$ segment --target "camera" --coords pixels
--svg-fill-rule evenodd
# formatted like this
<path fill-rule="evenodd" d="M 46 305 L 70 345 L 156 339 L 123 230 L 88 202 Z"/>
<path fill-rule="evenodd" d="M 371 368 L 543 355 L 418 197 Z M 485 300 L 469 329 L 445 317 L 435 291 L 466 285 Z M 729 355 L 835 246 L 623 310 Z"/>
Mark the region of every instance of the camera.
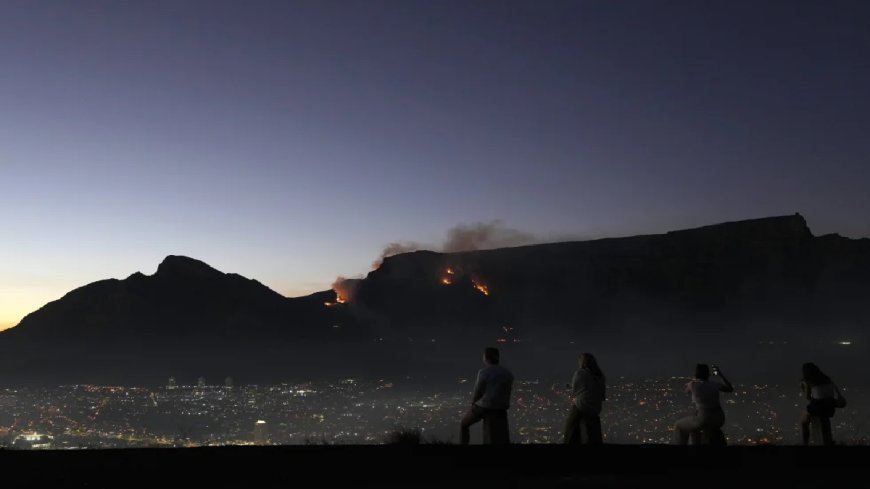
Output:
<path fill-rule="evenodd" d="M 712 373 L 717 376 L 720 375 L 720 371 L 718 366 L 716 365 L 712 365 Z"/>

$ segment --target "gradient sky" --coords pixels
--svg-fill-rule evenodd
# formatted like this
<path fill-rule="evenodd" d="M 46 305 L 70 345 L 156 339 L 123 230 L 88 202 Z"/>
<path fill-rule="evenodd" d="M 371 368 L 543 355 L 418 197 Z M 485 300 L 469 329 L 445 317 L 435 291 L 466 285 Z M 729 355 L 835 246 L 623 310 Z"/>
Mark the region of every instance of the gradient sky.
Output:
<path fill-rule="evenodd" d="M 454 224 L 495 220 L 537 235 L 615 236 L 664 231 L 731 220 L 802 212 L 816 234 L 834 232 L 858 238 L 870 235 L 870 2 L 538 1 L 310 1 L 141 1 L 69 2 L 4 0 L 0 5 L 0 328 L 16 324 L 24 315 L 76 287 L 99 279 L 153 272 L 165 254 L 184 254 L 259 280 L 287 296 L 328 288 L 335 276 L 364 273 L 385 244 L 396 239 L 438 243 Z"/>

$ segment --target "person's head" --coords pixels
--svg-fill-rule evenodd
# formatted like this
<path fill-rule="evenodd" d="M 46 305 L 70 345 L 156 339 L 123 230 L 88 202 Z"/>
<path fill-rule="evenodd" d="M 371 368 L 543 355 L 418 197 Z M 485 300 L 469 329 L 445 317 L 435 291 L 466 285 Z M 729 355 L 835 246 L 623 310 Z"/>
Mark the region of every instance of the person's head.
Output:
<path fill-rule="evenodd" d="M 703 381 L 709 380 L 710 372 L 708 364 L 696 364 L 694 372 L 694 376 L 696 379 L 705 380 Z"/>
<path fill-rule="evenodd" d="M 593 354 L 587 352 L 579 355 L 578 360 L 580 368 L 588 370 L 597 376 L 603 377 L 603 373 L 600 368 L 598 364 L 596 359 Z"/>
<path fill-rule="evenodd" d="M 830 383 L 830 378 L 822 372 L 818 366 L 810 362 L 802 364 L 802 377 L 805 382 L 812 385 L 820 385 Z"/>
<path fill-rule="evenodd" d="M 484 362 L 488 365 L 498 365 L 500 361 L 500 353 L 498 349 L 493 347 L 487 347 L 484 351 Z"/>

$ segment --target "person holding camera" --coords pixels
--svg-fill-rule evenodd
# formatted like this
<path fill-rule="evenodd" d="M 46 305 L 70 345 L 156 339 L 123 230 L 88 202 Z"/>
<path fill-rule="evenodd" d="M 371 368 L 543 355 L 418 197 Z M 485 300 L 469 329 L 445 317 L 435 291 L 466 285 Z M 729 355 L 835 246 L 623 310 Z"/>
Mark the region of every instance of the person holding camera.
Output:
<path fill-rule="evenodd" d="M 725 415 L 720 403 L 720 392 L 733 392 L 733 385 L 724 376 L 717 366 L 713 364 L 713 375 L 719 377 L 722 382 L 710 381 L 710 370 L 707 364 L 697 364 L 695 368 L 694 379 L 685 385 L 685 392 L 689 393 L 696 408 L 695 415 L 680 419 L 674 424 L 675 439 L 678 445 L 687 445 L 691 435 L 699 436 L 701 431 L 707 429 L 718 430 L 724 425 Z"/>

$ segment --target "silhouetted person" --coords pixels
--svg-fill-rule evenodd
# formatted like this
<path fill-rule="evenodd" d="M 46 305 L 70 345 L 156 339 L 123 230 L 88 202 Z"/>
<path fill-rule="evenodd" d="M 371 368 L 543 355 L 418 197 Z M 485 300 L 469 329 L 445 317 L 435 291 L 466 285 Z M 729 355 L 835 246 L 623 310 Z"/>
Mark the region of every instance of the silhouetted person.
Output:
<path fill-rule="evenodd" d="M 801 426 L 802 441 L 804 446 L 809 444 L 811 420 L 816 417 L 815 421 L 821 424 L 822 436 L 824 445 L 833 445 L 830 427 L 830 419 L 834 414 L 839 393 L 838 389 L 831 379 L 825 374 L 813 363 L 803 363 L 802 368 L 802 378 L 801 387 L 803 395 L 809 402 L 801 416 L 800 422 Z"/>
<path fill-rule="evenodd" d="M 509 370 L 499 365 L 500 359 L 499 349 L 490 347 L 485 349 L 483 359 L 486 366 L 479 370 L 474 390 L 471 408 L 461 421 L 461 444 L 468 445 L 470 436 L 469 431 L 471 425 L 484 419 L 484 443 L 508 443 L 507 411 L 514 377 Z"/>
<path fill-rule="evenodd" d="M 696 364 L 694 375 L 695 379 L 686 384 L 685 391 L 691 394 L 692 400 L 696 408 L 695 415 L 680 419 L 674 426 L 676 442 L 681 445 L 687 445 L 691 434 L 699 438 L 702 431 L 709 430 L 713 433 L 721 433 L 720 429 L 724 425 L 725 415 L 720 403 L 720 392 L 730 392 L 734 390 L 732 385 L 722 374 L 714 364 L 714 374 L 721 378 L 722 383 L 709 380 L 710 374 L 709 367 L 705 364 Z"/>
<path fill-rule="evenodd" d="M 572 406 L 566 421 L 564 437 L 564 442 L 568 444 L 581 444 L 583 430 L 585 430 L 589 444 L 602 444 L 602 438 L 601 425 L 599 416 L 602 408 L 602 403 L 605 399 L 605 377 L 592 353 L 583 353 L 578 357 L 579 369 L 574 372 L 571 385 L 572 397 Z"/>

